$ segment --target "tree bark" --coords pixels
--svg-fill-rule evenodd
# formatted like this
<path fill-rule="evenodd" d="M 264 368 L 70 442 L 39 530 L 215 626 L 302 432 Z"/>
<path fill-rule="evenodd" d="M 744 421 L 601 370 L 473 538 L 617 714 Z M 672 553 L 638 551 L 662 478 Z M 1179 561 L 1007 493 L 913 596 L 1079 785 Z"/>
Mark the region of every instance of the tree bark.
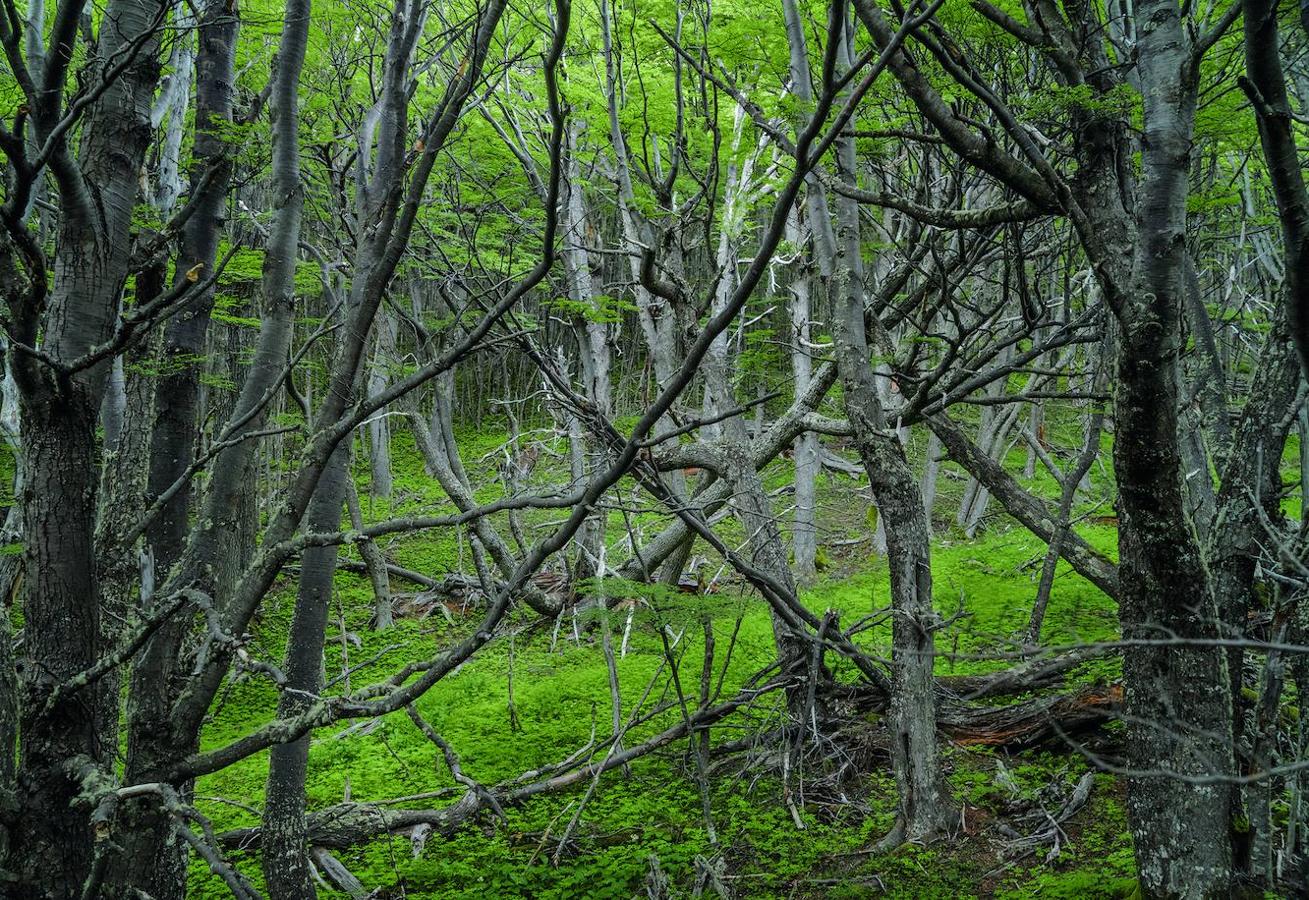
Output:
<path fill-rule="evenodd" d="M 897 784 L 898 808 L 896 823 L 885 839 L 886 846 L 930 840 L 946 833 L 956 819 L 942 776 L 936 739 L 935 630 L 940 623 L 933 607 L 930 535 L 923 498 L 897 429 L 889 422 L 876 382 L 867 335 L 858 205 L 846 196 L 837 199 L 838 253 L 832 283 L 836 322 L 836 352 L 846 414 L 885 529 L 892 611 L 891 705 L 888 718 L 893 773 Z M 845 184 L 856 184 L 853 140 L 843 139 L 836 150 L 839 175 Z M 873 328 L 882 327 L 874 311 Z"/>
<path fill-rule="evenodd" d="M 223 437 L 235 439 L 261 429 L 266 416 L 268 396 L 279 382 L 290 344 L 294 306 L 293 290 L 303 204 L 299 164 L 299 119 L 297 89 L 306 48 L 310 17 L 309 0 L 293 0 L 288 4 L 272 92 L 273 178 L 276 212 L 265 251 L 262 285 L 264 305 L 258 348 Z M 193 686 L 184 656 L 186 629 L 179 627 L 158 630 L 146 644 L 133 668 L 125 779 L 131 784 L 155 780 L 173 761 L 198 749 L 199 726 L 209 706 L 194 696 L 189 704 L 184 701 Z M 208 490 L 198 520 L 183 533 L 186 542 L 165 585 L 191 585 L 220 600 L 216 587 L 230 582 L 234 560 L 225 557 L 226 535 L 239 531 L 243 495 L 248 495 L 255 440 L 239 440 L 219 452 L 212 464 Z M 122 891 L 143 890 L 160 900 L 179 900 L 186 895 L 186 871 L 173 847 L 172 822 L 164 811 L 138 801 L 137 808 L 120 812 L 124 871 L 120 881 Z"/>
<path fill-rule="evenodd" d="M 24 443 L 21 502 L 26 536 L 23 553 L 25 664 L 21 679 L 19 757 L 16 782 L 23 826 L 13 829 L 3 868 L 17 875 L 10 897 L 79 897 L 95 852 L 90 824 L 73 802 L 81 790 L 73 761 L 85 772 L 109 764 L 115 750 L 101 743 L 103 712 L 94 709 L 95 692 L 70 695 L 46 708 L 51 690 L 96 662 L 103 645 L 94 535 L 99 456 L 95 433 L 110 364 L 102 361 L 69 374 L 57 373 L 37 358 L 22 356 L 15 370 Z M 97 100 L 84 125 L 77 171 L 60 171 L 60 211 L 53 283 L 42 321 L 21 320 L 11 327 L 34 345 L 39 333 L 46 355 L 61 364 L 71 364 L 111 337 L 130 260 L 131 217 L 138 190 L 137 176 L 150 138 L 149 109 L 159 70 L 156 18 L 161 10 L 153 0 L 113 0 L 105 12 L 92 69 L 102 72 L 129 42 L 144 41 L 140 51 Z M 49 84 L 33 116 L 38 133 L 45 139 L 62 115 L 64 83 Z M 88 184 L 99 188 L 93 210 Z"/>
<path fill-rule="evenodd" d="M 793 443 L 795 502 L 792 542 L 796 577 L 802 584 L 815 578 L 817 570 L 816 480 L 820 468 L 818 435 L 804 431 Z M 808 389 L 813 375 L 811 309 L 811 256 L 806 254 L 796 261 L 791 283 L 791 359 L 795 397 L 803 396 Z M 797 210 L 792 210 L 787 225 L 787 239 L 797 249 L 806 243 Z"/>
<path fill-rule="evenodd" d="M 272 900 L 299 900 L 316 896 L 306 841 L 305 788 L 311 734 L 305 734 L 293 741 L 271 747 L 262 826 L 263 835 L 261 864 Z M 338 554 L 337 545 L 310 548 L 303 553 L 299 586 L 288 641 L 283 672 L 287 681 L 280 695 L 277 710 L 279 719 L 294 716 L 315 702 L 323 687 L 323 651 Z M 340 455 L 325 469 L 308 511 L 306 525 L 312 531 L 332 531 L 340 528 L 343 499 L 347 490 L 349 445 L 343 441 L 333 453 Z"/>
<path fill-rule="evenodd" d="M 1281 225 L 1285 274 L 1285 301 L 1289 314 L 1290 334 L 1299 355 L 1302 370 L 1309 378 L 1309 201 L 1292 124 L 1292 116 L 1282 63 L 1278 21 L 1279 5 L 1271 0 L 1244 0 L 1244 27 L 1247 76 L 1241 81 L 1254 106 L 1261 143 Z"/>
<path fill-rule="evenodd" d="M 1168 0 L 1138 3 L 1138 69 L 1145 92 L 1143 149 L 1132 278 L 1116 310 L 1121 326 L 1117 359 L 1114 461 L 1120 491 L 1119 600 L 1124 638 L 1212 639 L 1220 636 L 1219 618 L 1205 560 L 1188 514 L 1178 433 L 1179 373 L 1184 295 L 1186 203 L 1196 97 L 1197 68 L 1181 11 Z M 1179 644 L 1144 648 L 1124 655 L 1124 676 L 1128 766 L 1143 774 L 1129 780 L 1128 809 L 1142 887 L 1151 896 L 1196 898 L 1226 896 L 1232 877 L 1233 788 L 1221 779 L 1233 774 L 1232 703 L 1224 655 L 1217 647 Z M 1197 783 L 1169 777 L 1169 773 L 1202 778 Z"/>

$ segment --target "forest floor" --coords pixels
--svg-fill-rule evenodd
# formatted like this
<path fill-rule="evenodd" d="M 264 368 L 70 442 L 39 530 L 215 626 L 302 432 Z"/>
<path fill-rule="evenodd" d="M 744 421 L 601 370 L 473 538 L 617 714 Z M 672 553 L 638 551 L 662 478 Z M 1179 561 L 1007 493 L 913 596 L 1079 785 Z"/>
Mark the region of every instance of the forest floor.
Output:
<path fill-rule="evenodd" d="M 711 841 L 692 755 L 683 739 L 603 776 L 589 798 L 581 787 L 508 806 L 503 823 L 488 814 L 448 838 L 434 833 L 416 856 L 405 834 L 339 852 L 337 857 L 379 898 L 631 898 L 662 872 L 675 896 L 690 896 L 716 878 L 737 897 L 1115 897 L 1132 892 L 1133 862 L 1120 785 L 1112 775 L 1093 774 L 1089 799 L 1048 841 L 1022 848 L 1016 839 L 1042 829 L 1091 767 L 1084 755 L 1067 745 L 1016 752 L 944 742 L 942 759 L 948 785 L 962 811 L 958 836 L 938 844 L 877 852 L 895 812 L 894 788 L 874 717 L 866 717 L 862 747 L 858 726 L 825 751 L 789 762 L 785 788 L 775 747 L 713 758 L 707 782 L 716 843 Z M 489 786 L 558 762 L 610 733 L 611 692 L 602 640 L 610 633 L 626 718 L 650 688 L 643 709 L 674 696 L 665 661 L 667 637 L 683 683 L 693 694 L 700 684 L 706 617 L 712 624 L 720 699 L 729 698 L 774 659 L 768 608 L 714 562 L 702 569 L 718 588 L 708 595 L 650 593 L 609 613 L 609 621 L 566 615 L 554 629 L 524 609 L 510 620 L 511 635 L 498 639 L 424 695 L 417 708 L 459 755 L 464 773 Z M 933 560 L 936 603 L 949 624 L 938 636 L 939 674 L 971 674 L 1013 665 L 986 655 L 1011 649 L 1027 624 L 1045 545 L 1004 516 L 995 503 L 979 537 L 966 541 L 953 523 L 963 476 L 947 464 L 938 495 Z M 455 800 L 455 783 L 435 747 L 401 711 L 361 727 L 336 726 L 314 734 L 307 788 L 311 810 L 344 801 L 413 798 L 397 805 L 439 807 Z M 367 684 L 469 632 L 479 613 L 454 606 L 377 633 L 368 626 L 371 590 L 365 576 L 341 573 L 325 671 L 335 691 Z M 872 515 L 860 481 L 825 473 L 820 479 L 822 572 L 802 597 L 814 611 L 839 610 L 843 628 L 887 606 L 886 566 L 871 551 Z M 1061 564 L 1042 637 L 1051 646 L 1114 638 L 1117 609 L 1104 594 Z M 266 753 L 199 781 L 196 802 L 220 830 L 257 824 L 267 766 Z M 204 738 L 207 747 L 230 740 L 271 717 L 276 696 L 265 680 L 240 676 L 220 700 Z M 440 494 L 404 434 L 395 445 L 396 489 L 388 500 L 364 496 L 365 516 L 439 510 Z M 391 561 L 426 574 L 472 570 L 467 546 L 449 530 L 400 538 L 383 548 Z M 294 596 L 293 574 L 286 577 L 262 615 L 255 643 L 269 659 L 280 659 Z M 780 718 L 779 697 L 772 693 L 712 730 L 715 747 L 767 730 Z M 461 433 L 460 446 L 475 482 L 488 482 L 481 500 L 493 496 L 496 452 L 504 433 Z M 1078 532 L 1111 556 L 1116 542 L 1109 501 L 1089 502 Z M 789 521 L 789 463 L 781 459 L 764 473 L 778 515 Z M 658 517 L 615 510 L 608 515 L 611 546 L 631 528 L 653 533 Z M 679 721 L 681 711 L 675 705 L 625 735 L 628 747 Z M 195 897 L 226 897 L 226 889 L 197 862 L 192 874 Z M 1100 660 L 1074 672 L 1069 683 L 1111 680 L 1116 663 Z M 890 644 L 885 621 L 859 633 L 857 643 L 876 652 Z M 558 518 L 557 512 L 524 517 L 529 541 Z M 538 467 L 534 480 L 561 477 L 561 460 Z M 1095 494 L 1111 496 L 1106 467 L 1094 472 Z M 236 857 L 257 885 L 261 883 L 256 856 Z M 853 672 L 828 655 L 835 674 L 853 682 Z M 1024 454 L 1015 450 L 1008 464 L 1020 473 Z M 560 851 L 559 840 L 576 816 L 569 843 Z M 396 594 L 420 590 L 395 579 Z M 1041 475 L 1028 484 L 1052 491 Z M 1102 738 L 1112 751 L 1115 725 Z"/>

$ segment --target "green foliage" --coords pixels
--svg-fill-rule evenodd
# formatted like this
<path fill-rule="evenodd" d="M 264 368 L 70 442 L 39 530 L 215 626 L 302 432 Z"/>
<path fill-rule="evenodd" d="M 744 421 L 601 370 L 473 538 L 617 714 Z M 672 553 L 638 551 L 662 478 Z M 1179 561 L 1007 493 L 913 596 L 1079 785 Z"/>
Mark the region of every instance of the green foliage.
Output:
<path fill-rule="evenodd" d="M 593 302 L 580 301 L 565 297 L 558 297 L 543 304 L 546 308 L 559 315 L 593 322 L 610 324 L 622 322 L 624 314 L 636 311 L 637 307 L 632 303 L 624 299 L 605 295 L 598 295 L 593 298 Z"/>
<path fill-rule="evenodd" d="M 1027 98 L 1026 109 L 1031 116 L 1044 119 L 1065 120 L 1071 114 L 1082 116 L 1091 124 L 1117 121 L 1126 118 L 1139 118 L 1141 99 L 1139 94 L 1127 84 L 1121 84 L 1104 93 L 1097 93 L 1088 83 L 1067 87 L 1051 83 L 1040 92 Z"/>

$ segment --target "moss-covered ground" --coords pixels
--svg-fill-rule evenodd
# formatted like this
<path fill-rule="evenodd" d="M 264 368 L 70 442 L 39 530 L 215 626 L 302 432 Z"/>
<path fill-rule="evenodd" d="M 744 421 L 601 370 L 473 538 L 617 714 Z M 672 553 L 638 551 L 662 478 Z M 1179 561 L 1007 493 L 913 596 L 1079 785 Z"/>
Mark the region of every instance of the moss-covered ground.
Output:
<path fill-rule="evenodd" d="M 872 752 L 843 797 L 822 796 L 789 809 L 774 769 L 720 765 L 710 775 L 711 813 L 719 842 L 710 844 L 691 758 L 683 741 L 604 776 L 580 814 L 573 841 L 555 864 L 556 843 L 584 796 L 582 787 L 508 807 L 504 823 L 487 816 L 447 839 L 435 834 L 416 858 L 403 835 L 340 853 L 341 860 L 380 898 L 627 898 L 639 894 L 655 859 L 678 895 L 690 896 L 703 861 L 714 861 L 736 897 L 1112 897 L 1131 890 L 1133 865 L 1119 786 L 1111 776 L 1097 774 L 1089 803 L 1069 822 L 1059 843 L 1013 859 L 999 827 L 1015 809 L 1044 796 L 1066 796 L 1088 766 L 1079 754 L 1054 750 L 1009 754 L 946 745 L 943 756 L 950 788 L 964 811 L 958 840 L 878 854 L 875 841 L 892 823 L 895 792 L 884 760 Z M 554 630 L 524 610 L 513 613 L 506 633 L 426 694 L 417 707 L 458 753 L 465 773 L 489 785 L 561 760 L 610 731 L 610 691 L 599 622 L 565 620 Z M 978 672 L 1011 664 L 984 656 L 1005 648 L 1026 626 L 1045 545 L 1002 515 L 995 504 L 980 536 L 966 541 L 952 525 L 964 476 L 946 464 L 938 493 L 933 561 L 936 603 L 951 623 L 938 637 L 941 673 Z M 635 608 L 625 654 L 616 662 L 626 716 L 658 673 L 647 707 L 671 696 L 662 635 L 674 639 L 683 684 L 695 691 L 702 663 L 702 620 L 712 620 L 722 698 L 729 697 L 774 657 L 767 608 L 712 559 L 703 568 L 718 590 L 709 596 L 654 595 Z M 347 722 L 314 734 L 308 788 L 310 806 L 428 795 L 408 804 L 434 807 L 451 802 L 454 783 L 439 753 L 401 712 L 347 735 Z M 872 523 L 864 488 L 848 477 L 823 475 L 820 483 L 823 572 L 802 594 L 810 608 L 839 610 L 846 626 L 887 606 L 887 573 L 868 541 Z M 413 660 L 425 658 L 471 627 L 478 612 L 404 620 L 382 634 L 368 629 L 370 590 L 364 577 L 341 573 L 325 669 L 335 691 L 366 684 Z M 1051 645 L 1112 638 L 1116 632 L 1116 609 L 1102 593 L 1061 564 L 1043 636 Z M 198 783 L 198 804 L 220 829 L 257 823 L 268 759 L 262 753 Z M 358 467 L 366 515 L 373 518 L 446 508 L 406 434 L 393 447 L 396 488 L 390 499 L 368 497 L 366 469 Z M 252 675 L 234 680 L 205 732 L 205 746 L 222 744 L 270 718 L 276 696 L 267 683 Z M 473 569 L 468 547 L 452 529 L 398 537 L 384 548 L 394 562 L 427 573 Z M 1081 534 L 1107 554 L 1115 552 L 1107 464 L 1093 471 L 1094 492 L 1079 507 Z M 484 500 L 499 492 L 494 475 L 503 433 L 461 433 L 461 451 Z M 295 588 L 289 574 L 263 612 L 256 638 L 260 651 L 279 660 Z M 748 728 L 765 729 L 778 712 L 774 695 L 712 731 L 714 744 L 739 740 Z M 631 528 L 651 535 L 663 517 L 633 500 L 637 508 L 608 512 L 608 542 L 616 547 Z M 764 474 L 779 515 L 789 519 L 789 464 L 782 459 Z M 226 897 L 224 886 L 196 862 L 192 881 L 197 897 Z M 627 735 L 629 745 L 679 720 L 672 708 Z M 532 480 L 542 483 L 561 478 L 567 461 L 545 455 Z M 526 536 L 536 539 L 560 517 L 554 512 L 524 516 Z M 862 631 L 857 640 L 874 650 L 887 644 L 889 625 Z M 619 608 L 607 625 L 619 645 L 628 614 Z M 1029 485 L 1051 495 L 1055 483 L 1039 468 Z M 1079 672 L 1079 678 L 1112 677 L 1112 663 Z M 258 861 L 247 855 L 239 863 L 258 884 Z M 1016 448 L 1006 462 L 1020 474 L 1026 453 Z M 794 772 L 791 786 L 803 790 L 807 774 Z M 416 590 L 397 579 L 396 592 Z"/>

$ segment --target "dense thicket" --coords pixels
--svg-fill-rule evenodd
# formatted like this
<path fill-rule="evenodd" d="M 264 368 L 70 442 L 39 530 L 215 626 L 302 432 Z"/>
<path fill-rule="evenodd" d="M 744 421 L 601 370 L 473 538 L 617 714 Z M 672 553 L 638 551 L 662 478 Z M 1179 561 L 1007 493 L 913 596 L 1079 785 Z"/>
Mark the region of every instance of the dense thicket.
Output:
<path fill-rule="evenodd" d="M 482 813 L 579 787 L 555 863 L 603 775 L 677 741 L 700 792 L 709 843 L 717 845 L 710 785 L 717 759 L 747 750 L 801 825 L 794 770 L 831 768 L 851 740 L 878 747 L 855 767 L 893 776 L 896 813 L 880 847 L 952 841 L 969 813 L 944 776 L 947 741 L 1014 747 L 1061 740 L 1123 784 L 1141 894 L 1193 898 L 1304 890 L 1309 864 L 1302 698 L 1309 687 L 1305 371 L 1309 364 L 1309 201 L 1301 166 L 1309 104 L 1309 20 L 1290 2 L 839 0 L 754 7 L 728 0 L 618 0 L 431 4 L 423 0 L 5 2 L 1 15 L 0 234 L 7 504 L 0 572 L 0 892 L 9 897 L 184 897 L 197 859 L 236 896 L 313 897 L 320 884 L 365 892 L 333 852 L 401 832 L 454 834 Z M 611 721 L 585 752 L 496 787 L 479 784 L 417 704 L 439 682 L 508 642 L 511 722 L 514 636 L 543 622 L 546 631 L 597 629 L 612 697 Z M 1040 538 L 1020 634 L 999 636 L 986 675 L 942 675 L 948 604 L 933 577 L 934 530 L 973 540 L 1001 516 Z M 306 790 L 313 737 L 392 716 L 410 719 L 463 792 L 448 806 L 386 805 L 383 795 L 315 809 Z M 887 654 L 866 620 L 816 608 L 805 596 L 831 551 L 819 496 L 825 472 L 852 479 L 873 506 L 854 552 L 885 561 Z M 712 584 L 734 583 L 768 611 L 772 661 L 732 695 L 715 676 L 715 624 L 702 607 Z M 703 661 L 687 660 L 680 631 L 659 628 L 660 667 L 636 706 L 625 701 L 618 668 L 637 608 L 683 609 L 702 633 Z M 1119 639 L 1074 647 L 1045 643 L 1047 609 L 1069 571 L 1117 603 Z M 257 826 L 217 833 L 197 803 L 196 781 L 255 760 L 267 767 Z M 347 618 L 385 632 L 436 603 L 454 624 L 394 665 L 390 647 L 351 668 Z M 416 570 L 396 562 L 397 540 L 452 540 L 458 563 Z M 252 680 L 276 695 L 266 715 L 228 727 L 223 704 Z M 720 725 L 776 698 L 777 716 L 746 739 Z M 1103 657 L 1113 683 L 1058 688 L 1069 670 Z M 1120 719 L 1107 756 L 1073 733 Z M 364 574 L 370 597 L 342 599 L 341 576 Z M 1087 539 L 1089 521 L 1114 528 L 1116 553 Z M 730 891 L 706 862 L 694 890 Z M 960 482 L 948 516 L 937 493 L 943 477 Z M 461 435 L 502 435 L 481 457 Z M 656 858 L 645 891 L 670 895 Z M 1054 811 L 1052 835 L 1087 797 Z M 406 496 L 411 460 L 425 488 Z"/>

